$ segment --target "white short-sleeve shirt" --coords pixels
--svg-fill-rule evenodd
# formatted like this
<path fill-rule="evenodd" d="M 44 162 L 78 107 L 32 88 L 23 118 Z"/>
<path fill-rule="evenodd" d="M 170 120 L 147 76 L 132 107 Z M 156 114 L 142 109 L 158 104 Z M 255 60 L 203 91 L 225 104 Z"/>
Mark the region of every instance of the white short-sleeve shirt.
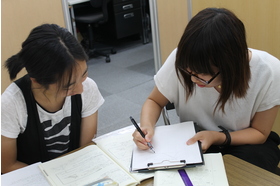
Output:
<path fill-rule="evenodd" d="M 219 93 L 213 88 L 201 88 L 196 86 L 192 96 L 186 101 L 186 93 L 176 74 L 175 67 L 175 60 L 177 49 L 175 49 L 170 55 L 154 77 L 155 83 L 159 91 L 171 102 L 175 105 L 177 114 L 180 118 L 180 121 L 195 121 L 198 125 L 207 130 L 220 130 L 217 126 L 221 125 L 232 131 L 240 130 L 249 127 L 250 123 L 256 112 L 259 112 L 267 110 L 275 106 L 280 105 L 280 60 L 265 52 L 254 49 L 250 49 L 252 52 L 252 57 L 250 61 L 251 78 L 249 84 L 249 88 L 245 97 L 243 98 L 235 98 L 230 102 L 228 101 L 225 106 L 225 114 L 218 108 L 213 116 L 213 112 L 219 97 Z"/>
<path fill-rule="evenodd" d="M 1 135 L 10 138 L 17 138 L 19 134 L 24 132 L 27 122 L 27 110 L 25 100 L 22 93 L 20 89 L 15 83 L 11 83 L 2 95 L 1 98 Z M 83 82 L 83 87 L 84 91 L 81 95 L 82 99 L 82 118 L 88 117 L 97 111 L 100 106 L 105 102 L 100 92 L 96 83 L 92 79 L 88 78 Z M 51 121 L 50 123 L 54 124 L 60 123 L 63 119 L 71 117 L 71 96 L 66 97 L 66 98 L 62 109 L 54 113 L 48 112 L 41 107 L 37 103 L 37 108 L 41 124 L 47 121 Z M 70 131 L 69 132 L 69 127 L 66 127 L 64 131 L 61 131 L 60 135 L 68 135 Z"/>

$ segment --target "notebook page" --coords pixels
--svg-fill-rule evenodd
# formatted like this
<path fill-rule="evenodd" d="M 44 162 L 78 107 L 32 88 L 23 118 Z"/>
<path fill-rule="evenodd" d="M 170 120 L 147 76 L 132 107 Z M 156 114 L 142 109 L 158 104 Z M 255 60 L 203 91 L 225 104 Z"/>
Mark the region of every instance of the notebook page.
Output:
<path fill-rule="evenodd" d="M 56 159 L 40 164 L 40 167 L 43 172 L 46 173 L 47 178 L 55 185 L 72 186 L 76 186 L 85 185 L 92 182 L 103 178 L 108 177 L 117 182 L 121 186 L 128 185 L 132 183 L 136 183 L 137 181 L 122 169 L 101 150 L 95 145 L 90 145 L 80 150 L 63 157 Z"/>
<path fill-rule="evenodd" d="M 113 133 L 110 135 L 105 136 L 107 137 L 96 138 L 98 139 L 93 140 L 103 151 L 113 159 L 128 172 L 136 179 L 139 181 L 141 181 L 145 179 L 150 178 L 154 176 L 154 173 L 131 173 L 130 170 L 132 152 L 134 145 L 132 134 L 134 132 L 135 128 L 133 126 L 128 128 L 125 132 L 117 133 Z"/>
<path fill-rule="evenodd" d="M 39 186 L 37 185 L 44 186 L 50 186 L 49 182 L 47 180 L 39 168 L 38 165 L 42 163 L 39 162 L 28 166 L 11 172 L 1 175 L 1 185 L 6 186 Z"/>
<path fill-rule="evenodd" d="M 211 154 L 206 154 L 202 155 L 204 156 L 205 165 L 189 168 L 185 168 L 187 174 L 191 181 L 193 185 L 198 186 L 203 186 L 207 185 L 212 186 L 229 186 L 222 157 L 223 156 L 219 153 L 215 153 Z M 168 186 L 172 185 L 181 186 L 185 186 L 185 185 L 177 169 L 173 169 L 175 170 L 170 170 L 158 171 L 155 173 L 154 182 L 154 186 Z"/>
<path fill-rule="evenodd" d="M 141 150 L 135 146 L 133 152 L 132 169 L 135 170 L 146 168 L 148 163 L 158 164 L 159 165 L 163 164 L 166 165 L 173 164 L 181 160 L 185 160 L 187 164 L 202 163 L 203 161 L 201 156 L 201 152 L 197 142 L 191 145 L 186 144 L 187 140 L 194 136 L 196 134 L 193 122 L 185 122 L 183 123 L 175 124 L 164 126 L 160 126 L 155 128 L 155 134 L 151 142 L 154 148 L 155 153 L 148 150 Z"/>

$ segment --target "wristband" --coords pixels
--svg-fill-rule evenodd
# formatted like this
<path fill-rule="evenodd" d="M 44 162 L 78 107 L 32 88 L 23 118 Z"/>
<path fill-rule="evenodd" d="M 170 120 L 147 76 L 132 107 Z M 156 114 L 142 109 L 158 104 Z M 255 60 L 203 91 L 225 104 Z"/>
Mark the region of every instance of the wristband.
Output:
<path fill-rule="evenodd" d="M 217 126 L 221 129 L 223 130 L 219 132 L 221 132 L 225 134 L 226 135 L 226 139 L 221 146 L 229 146 L 231 143 L 231 137 L 228 131 L 229 130 L 227 130 L 223 127 L 221 126 Z"/>

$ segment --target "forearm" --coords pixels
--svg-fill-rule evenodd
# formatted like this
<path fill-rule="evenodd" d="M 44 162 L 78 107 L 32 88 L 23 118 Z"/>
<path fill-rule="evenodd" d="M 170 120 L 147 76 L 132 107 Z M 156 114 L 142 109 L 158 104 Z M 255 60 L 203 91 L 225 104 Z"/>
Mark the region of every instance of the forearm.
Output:
<path fill-rule="evenodd" d="M 260 144 L 264 143 L 267 138 L 267 137 L 257 130 L 253 128 L 246 128 L 248 129 L 239 130 L 241 131 L 230 132 L 230 139 L 231 137 L 230 143 L 225 145 L 236 145 L 255 144 Z M 225 141 L 226 142 L 230 140 L 226 138 L 226 134 L 218 131 L 209 131 L 205 130 L 199 132 L 193 137 L 187 141 L 187 144 L 190 145 L 196 142 L 196 141 L 200 141 L 202 144 L 202 150 L 205 151 L 212 145 L 224 145 Z"/>
<path fill-rule="evenodd" d="M 15 138 L 8 138 L 2 135 L 1 136 L 1 173 L 5 173 L 24 167 L 28 165 L 24 163 L 17 160 L 17 144 L 16 146 L 17 139 Z"/>
<path fill-rule="evenodd" d="M 17 161 L 12 164 L 7 165 L 2 162 L 1 171 L 1 173 L 4 173 L 2 174 L 6 173 L 22 168 L 27 166 L 29 165 L 22 162 L 18 161 Z"/>
<path fill-rule="evenodd" d="M 242 130 L 236 131 L 230 133 L 232 140 L 232 145 L 256 144 L 261 144 L 265 142 L 271 131 L 274 122 L 278 112 L 278 106 L 276 106 L 272 108 L 271 109 L 256 113 L 251 122 L 251 127 Z"/>
<path fill-rule="evenodd" d="M 237 145 L 254 144 L 261 144 L 265 142 L 268 136 L 266 135 L 265 135 L 256 129 L 255 129 L 251 127 L 241 130 L 232 132 L 230 132 L 231 138 L 231 145 Z"/>

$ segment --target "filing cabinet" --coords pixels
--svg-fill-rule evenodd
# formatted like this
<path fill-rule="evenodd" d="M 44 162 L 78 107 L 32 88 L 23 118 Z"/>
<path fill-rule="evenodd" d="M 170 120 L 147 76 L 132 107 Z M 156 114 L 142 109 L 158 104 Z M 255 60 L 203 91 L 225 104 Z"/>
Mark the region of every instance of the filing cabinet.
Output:
<path fill-rule="evenodd" d="M 111 3 L 110 17 L 109 18 L 113 28 L 115 37 L 118 39 L 132 35 L 137 34 L 141 34 L 142 32 L 142 23 L 141 4 L 141 0 L 112 0 Z"/>

